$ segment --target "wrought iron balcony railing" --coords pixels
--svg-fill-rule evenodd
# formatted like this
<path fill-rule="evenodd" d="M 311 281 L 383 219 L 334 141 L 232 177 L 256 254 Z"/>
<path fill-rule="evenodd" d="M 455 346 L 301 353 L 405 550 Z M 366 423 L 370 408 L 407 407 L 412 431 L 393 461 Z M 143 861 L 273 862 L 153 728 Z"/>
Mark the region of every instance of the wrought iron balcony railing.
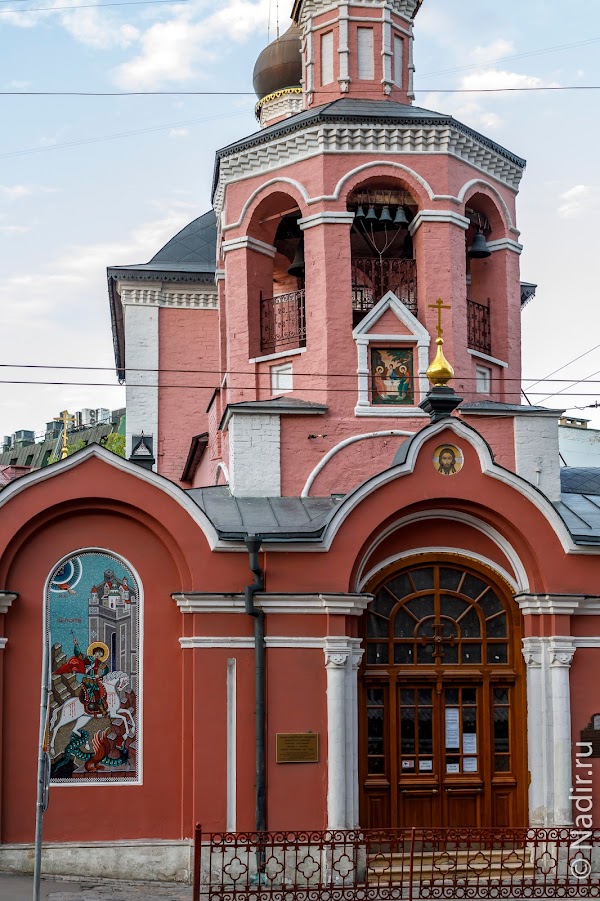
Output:
<path fill-rule="evenodd" d="M 353 306 L 355 325 L 389 291 L 393 292 L 404 305 L 416 316 L 417 312 L 417 272 L 415 259 L 391 258 L 381 259 L 374 257 L 353 257 L 352 264 Z"/>
<path fill-rule="evenodd" d="M 468 347 L 479 352 L 491 355 L 491 341 L 490 310 L 489 306 L 484 305 L 472 300 L 467 300 Z"/>
<path fill-rule="evenodd" d="M 304 289 L 268 298 L 260 297 L 261 352 L 267 354 L 282 350 L 299 348 L 306 345 L 305 293 Z"/>

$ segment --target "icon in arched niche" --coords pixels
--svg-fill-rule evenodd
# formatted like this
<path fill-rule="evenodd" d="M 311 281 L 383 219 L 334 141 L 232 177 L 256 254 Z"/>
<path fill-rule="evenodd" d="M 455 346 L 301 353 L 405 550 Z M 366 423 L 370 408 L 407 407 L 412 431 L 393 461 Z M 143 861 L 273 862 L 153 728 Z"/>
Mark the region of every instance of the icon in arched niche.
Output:
<path fill-rule="evenodd" d="M 457 474 L 463 468 L 464 462 L 463 454 L 459 448 L 453 445 L 447 444 L 437 447 L 434 452 L 433 461 L 434 467 L 440 474 L 448 476 Z"/>
<path fill-rule="evenodd" d="M 51 683 L 48 736 L 52 783 L 113 783 L 137 781 L 139 774 L 140 744 L 139 723 L 140 607 L 139 586 L 130 568 L 115 556 L 106 552 L 86 551 L 72 556 L 61 562 L 50 575 L 46 600 L 46 612 L 50 651 Z"/>

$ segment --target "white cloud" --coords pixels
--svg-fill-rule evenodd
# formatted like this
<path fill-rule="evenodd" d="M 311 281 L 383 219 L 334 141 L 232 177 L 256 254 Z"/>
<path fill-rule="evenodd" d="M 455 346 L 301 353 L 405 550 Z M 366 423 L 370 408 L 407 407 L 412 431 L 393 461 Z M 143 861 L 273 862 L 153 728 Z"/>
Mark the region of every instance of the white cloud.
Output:
<path fill-rule="evenodd" d="M 0 196 L 10 200 L 16 200 L 38 194 L 53 193 L 58 189 L 55 188 L 36 185 L 17 184 L 13 185 L 0 185 Z"/>
<path fill-rule="evenodd" d="M 484 69 L 486 70 L 471 73 L 462 77 L 460 87 L 464 90 L 483 91 L 487 90 L 541 88 L 558 86 L 557 82 L 547 82 L 538 77 L 496 69 Z"/>
<path fill-rule="evenodd" d="M 30 231 L 30 228 L 25 226 L 15 225 L 0 225 L 0 231 L 4 234 L 15 234 L 24 233 Z"/>
<path fill-rule="evenodd" d="M 75 11 L 61 12 L 61 22 L 66 31 L 80 43 L 100 49 L 124 48 L 128 47 L 139 38 L 139 30 L 135 27 L 125 23 L 121 25 L 115 17 L 105 13 L 99 13 L 97 9 L 88 8 Z"/>
<path fill-rule="evenodd" d="M 515 50 L 515 46 L 512 41 L 508 41 L 502 38 L 498 38 L 490 44 L 476 47 L 471 51 L 470 56 L 473 62 L 478 64 L 487 65 L 501 58 L 514 54 Z"/>
<path fill-rule="evenodd" d="M 227 5 L 216 12 L 206 16 L 203 9 L 191 3 L 175 7 L 170 19 L 152 24 L 140 37 L 140 53 L 132 59 L 118 67 L 114 74 L 115 81 L 124 89 L 150 89 L 165 84 L 189 81 L 198 74 L 200 65 L 205 67 L 221 58 L 224 48 L 229 49 L 232 41 L 240 43 L 265 26 L 268 16 L 269 0 L 228 0 Z"/>
<path fill-rule="evenodd" d="M 178 138 L 183 137 L 187 137 L 189 133 L 188 129 L 180 127 L 178 128 L 171 128 L 168 133 L 168 136 Z"/>
<path fill-rule="evenodd" d="M 558 214 L 561 218 L 568 219 L 574 219 L 588 212 L 598 209 L 600 206 L 600 187 L 580 184 L 571 188 L 560 195 L 560 204 L 558 210 Z"/>

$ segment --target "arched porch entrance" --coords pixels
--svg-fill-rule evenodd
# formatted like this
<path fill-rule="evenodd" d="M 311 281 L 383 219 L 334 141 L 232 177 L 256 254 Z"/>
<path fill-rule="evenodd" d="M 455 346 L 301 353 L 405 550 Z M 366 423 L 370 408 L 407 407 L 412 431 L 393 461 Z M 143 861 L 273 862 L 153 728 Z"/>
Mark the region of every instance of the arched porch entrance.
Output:
<path fill-rule="evenodd" d="M 422 555 L 400 569 L 397 564 L 380 572 L 367 589 L 376 596 L 363 617 L 365 650 L 360 678 L 360 822 L 366 828 L 421 826 L 525 826 L 527 819 L 526 711 L 524 663 L 521 651 L 522 618 L 511 597 L 510 587 L 490 569 L 464 557 Z"/>

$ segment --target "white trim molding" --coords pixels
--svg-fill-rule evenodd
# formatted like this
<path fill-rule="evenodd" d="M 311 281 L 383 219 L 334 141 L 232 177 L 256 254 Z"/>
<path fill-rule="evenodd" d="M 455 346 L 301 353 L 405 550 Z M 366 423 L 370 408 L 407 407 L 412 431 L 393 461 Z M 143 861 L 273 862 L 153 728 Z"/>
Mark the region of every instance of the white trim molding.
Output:
<path fill-rule="evenodd" d="M 13 602 L 18 598 L 18 594 L 14 592 L 4 591 L 0 591 L 0 614 L 6 614 L 12 605 Z"/>
<path fill-rule="evenodd" d="M 302 231 L 318 226 L 330 224 L 340 224 L 350 226 L 354 219 L 354 212 L 323 212 L 312 214 L 303 218 L 298 219 L 298 225 Z"/>
<path fill-rule="evenodd" d="M 0 650 L 4 650 L 6 646 L 8 639 L 4 637 L 0 637 Z"/>
<path fill-rule="evenodd" d="M 305 346 L 300 348 L 296 348 L 250 359 L 248 361 L 249 364 L 255 364 L 272 361 L 300 354 L 305 353 L 307 349 Z"/>
<path fill-rule="evenodd" d="M 294 614 L 361 615 L 372 599 L 372 595 L 364 593 L 333 594 L 280 594 L 259 593 L 255 595 L 256 605 L 266 613 Z M 245 613 L 244 594 L 191 593 L 172 594 L 172 596 L 182 613 Z"/>
<path fill-rule="evenodd" d="M 600 597 L 596 596 L 552 594 L 527 594 L 523 593 L 515 596 L 517 602 L 523 615 L 600 615 Z"/>
<path fill-rule="evenodd" d="M 439 123 L 429 120 L 425 123 L 417 119 L 412 123 L 378 123 L 316 122 L 297 131 L 282 134 L 262 143 L 255 143 L 248 147 L 232 147 L 227 155 L 223 154 L 219 161 L 219 177 L 213 200 L 214 209 L 219 216 L 223 208 L 226 187 L 230 184 L 325 154 L 358 154 L 399 156 L 412 154 L 427 155 L 441 155 L 461 160 L 476 170 L 516 191 L 523 175 L 523 166 L 514 158 L 510 158 L 472 132 L 468 133 L 444 121 Z M 311 60 L 307 57 L 305 96 L 310 107 L 312 67 Z M 306 36 L 307 47 L 312 38 L 310 31 Z M 380 161 L 371 165 L 384 165 L 390 161 Z"/>
<path fill-rule="evenodd" d="M 511 251 L 519 255 L 523 252 L 523 245 L 516 241 L 511 239 L 506 238 L 493 241 L 487 242 L 487 247 L 492 253 L 498 251 L 506 250 Z"/>
<path fill-rule="evenodd" d="M 182 649 L 193 649 L 198 648 L 202 649 L 217 648 L 240 649 L 253 649 L 255 645 L 254 636 L 240 636 L 236 637 L 224 636 L 185 636 L 178 639 Z M 321 649 L 325 646 L 326 638 L 322 637 L 282 636 L 265 636 L 265 644 L 266 648 L 281 649 Z"/>
<path fill-rule="evenodd" d="M 465 231 L 470 227 L 470 220 L 466 217 L 455 212 L 444 210 L 419 210 L 407 229 L 412 237 L 423 223 L 446 223 L 454 225 Z"/>
<path fill-rule="evenodd" d="M 529 821 L 532 826 L 572 826 L 571 792 L 572 778 L 571 747 L 571 713 L 569 672 L 575 649 L 572 637 L 551 636 L 523 638 L 523 654 L 527 667 L 527 728 L 530 781 L 529 792 Z"/>
<path fill-rule="evenodd" d="M 191 309 L 218 309 L 218 295 L 216 286 L 203 284 L 196 287 L 188 285 L 183 290 L 180 286 L 151 283 L 128 282 L 124 280 L 119 282 L 119 293 L 122 305 L 149 306 L 168 308 Z"/>
<path fill-rule="evenodd" d="M 277 252 L 276 247 L 268 244 L 253 237 L 247 235 L 235 238 L 222 242 L 221 247 L 222 254 L 225 254 L 231 251 L 242 249 L 254 251 L 274 259 Z"/>
<path fill-rule="evenodd" d="M 503 368 L 508 368 L 508 363 L 484 353 L 469 348 L 468 353 L 475 358 L 490 363 L 494 364 Z"/>

